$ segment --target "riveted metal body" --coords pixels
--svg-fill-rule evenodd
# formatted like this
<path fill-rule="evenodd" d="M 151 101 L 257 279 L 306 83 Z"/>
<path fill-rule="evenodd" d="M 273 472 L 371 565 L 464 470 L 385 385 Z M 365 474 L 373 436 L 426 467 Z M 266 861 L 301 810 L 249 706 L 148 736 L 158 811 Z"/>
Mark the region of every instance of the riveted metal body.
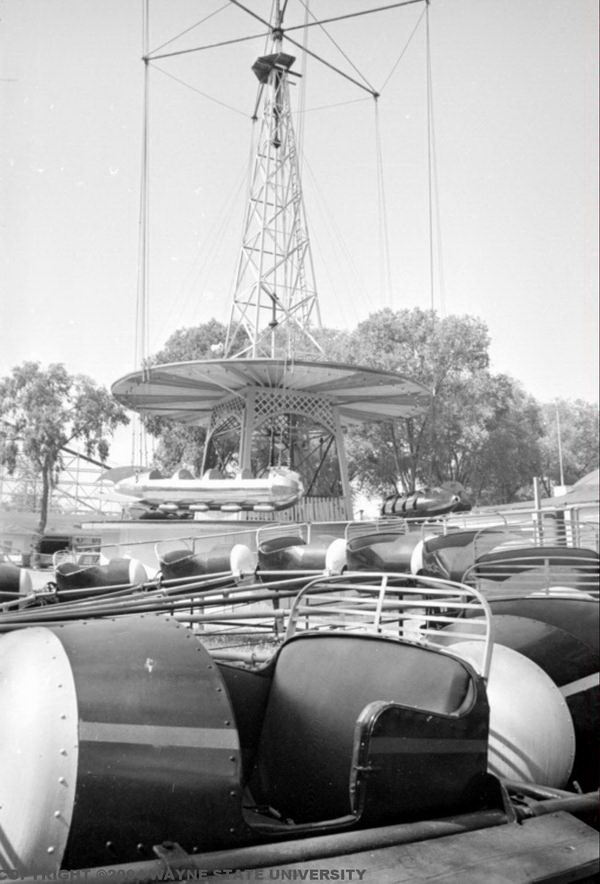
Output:
<path fill-rule="evenodd" d="M 211 658 L 189 630 L 163 615 L 134 615 L 112 620 L 81 621 L 48 629 L 24 630 L 10 637 L 16 644 L 30 642 L 30 632 L 43 633 L 62 659 L 63 683 L 70 682 L 70 705 L 67 709 L 70 730 L 65 744 L 70 756 L 59 756 L 39 788 L 53 807 L 68 787 L 72 810 L 62 843 L 55 839 L 54 868 L 74 868 L 151 858 L 153 845 L 166 840 L 177 840 L 188 851 L 229 846 L 243 840 L 246 830 L 241 817 L 240 764 L 239 740 L 225 684 Z M 50 846 L 47 831 L 40 822 L 38 839 L 29 848 L 28 872 L 47 870 L 38 857 Z M 30 726 L 39 733 L 39 743 L 58 740 L 46 716 L 38 721 L 34 709 Z M 28 826 L 39 796 L 31 794 L 22 804 L 23 826 Z M 35 759 L 36 746 L 30 746 L 21 762 L 26 769 Z M 51 706 L 55 718 L 60 719 L 61 707 L 58 698 Z M 76 764 L 63 769 L 76 749 Z"/>
<path fill-rule="evenodd" d="M 50 874 L 59 871 L 72 820 L 78 765 L 77 702 L 72 670 L 62 644 L 50 629 L 34 627 L 20 632 L 3 636 L 0 643 L 0 869 L 24 875 L 33 873 Z"/>

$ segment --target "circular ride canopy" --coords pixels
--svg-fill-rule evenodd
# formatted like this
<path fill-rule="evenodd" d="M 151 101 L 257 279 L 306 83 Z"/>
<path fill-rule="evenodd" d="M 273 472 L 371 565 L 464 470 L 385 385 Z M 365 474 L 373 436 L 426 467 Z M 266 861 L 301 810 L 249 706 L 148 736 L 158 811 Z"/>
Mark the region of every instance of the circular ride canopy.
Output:
<path fill-rule="evenodd" d="M 414 417 L 424 412 L 429 404 L 430 396 L 424 385 L 396 373 L 347 364 L 275 359 L 234 359 L 194 361 L 159 365 L 126 375 L 112 384 L 112 393 L 122 405 L 143 415 L 167 417 L 186 424 L 204 425 L 209 423 L 214 408 L 233 398 L 244 398 L 255 389 L 294 391 L 321 398 L 336 407 L 342 424 Z"/>

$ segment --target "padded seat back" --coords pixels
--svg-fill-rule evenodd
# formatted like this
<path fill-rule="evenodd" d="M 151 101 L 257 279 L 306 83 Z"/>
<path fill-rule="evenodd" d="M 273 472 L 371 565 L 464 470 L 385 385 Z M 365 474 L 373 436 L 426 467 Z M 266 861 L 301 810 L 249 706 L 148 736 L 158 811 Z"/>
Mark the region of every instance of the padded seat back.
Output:
<path fill-rule="evenodd" d="M 504 535 L 503 529 L 490 529 L 483 532 L 476 529 L 456 532 L 427 539 L 424 544 L 423 551 L 423 573 L 433 576 L 458 582 L 462 582 L 463 575 L 473 564 L 476 557 L 475 542 L 479 553 L 484 549 L 492 548 L 502 542 Z"/>
<path fill-rule="evenodd" d="M 298 823 L 336 818 L 351 813 L 350 788 L 355 725 L 362 710 L 372 701 L 383 700 L 446 716 L 456 716 L 474 700 L 473 673 L 468 664 L 442 652 L 376 636 L 325 635 L 321 634 L 296 636 L 283 645 L 276 660 L 258 748 L 256 765 L 251 785 L 257 803 L 271 806 L 284 816 Z"/>
<path fill-rule="evenodd" d="M 222 471 L 216 468 L 211 468 L 206 470 L 203 474 L 202 479 L 209 480 L 216 479 L 224 479 L 225 475 Z"/>
<path fill-rule="evenodd" d="M 371 570 L 406 573 L 410 573 L 411 557 L 416 545 L 422 541 L 421 533 L 415 532 L 411 534 L 384 533 L 365 535 L 352 539 L 347 544 L 347 564 L 349 570 Z"/>
<path fill-rule="evenodd" d="M 76 600 L 85 598 L 89 595 L 98 595 L 93 592 L 93 588 L 101 588 L 120 587 L 143 583 L 148 579 L 144 565 L 136 559 L 120 557 L 109 560 L 106 564 L 82 566 L 68 561 L 59 563 L 55 569 L 55 577 L 59 600 Z M 81 590 L 80 594 L 74 590 Z"/>
<path fill-rule="evenodd" d="M 172 478 L 182 480 L 192 480 L 195 478 L 193 474 L 189 469 L 185 468 L 181 468 L 174 473 Z"/>
<path fill-rule="evenodd" d="M 9 562 L 0 562 L 0 603 L 11 601 L 15 600 L 30 593 L 32 589 L 31 577 L 27 571 Z"/>

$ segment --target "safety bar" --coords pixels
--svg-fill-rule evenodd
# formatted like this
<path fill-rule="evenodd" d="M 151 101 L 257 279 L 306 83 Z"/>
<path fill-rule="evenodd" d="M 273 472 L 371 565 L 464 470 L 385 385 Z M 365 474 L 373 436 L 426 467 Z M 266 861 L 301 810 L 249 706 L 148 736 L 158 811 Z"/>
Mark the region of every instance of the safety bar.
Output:
<path fill-rule="evenodd" d="M 302 631 L 336 630 L 351 633 L 373 633 L 451 650 L 451 643 L 462 639 L 482 642 L 481 662 L 475 665 L 484 678 L 488 678 L 493 644 L 493 631 L 491 611 L 487 601 L 476 588 L 435 578 L 407 575 L 359 572 L 337 576 L 316 578 L 306 585 L 295 598 L 289 616 L 286 639 Z"/>
<path fill-rule="evenodd" d="M 462 578 L 464 583 L 478 587 L 480 591 L 485 591 L 487 597 L 559 596 L 599 598 L 600 559 L 592 552 L 588 555 L 577 555 L 568 549 L 544 553 L 543 548 L 539 547 L 518 555 L 510 555 L 510 550 L 494 550 L 468 568 Z"/>

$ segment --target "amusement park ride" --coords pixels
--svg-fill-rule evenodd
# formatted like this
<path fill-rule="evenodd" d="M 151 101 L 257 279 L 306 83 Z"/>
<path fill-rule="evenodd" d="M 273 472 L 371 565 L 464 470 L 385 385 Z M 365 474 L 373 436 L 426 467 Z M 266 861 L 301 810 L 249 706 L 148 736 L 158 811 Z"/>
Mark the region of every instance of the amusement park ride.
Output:
<path fill-rule="evenodd" d="M 237 522 L 218 537 L 203 534 L 201 521 L 189 542 L 157 543 L 158 573 L 152 577 L 131 558 L 56 561 L 54 581 L 24 594 L 17 574 L 0 573 L 0 868 L 23 881 L 75 869 L 88 882 L 119 876 L 131 881 L 204 877 L 339 879 L 350 869 L 367 882 L 452 880 L 461 882 L 590 880 L 598 869 L 597 833 L 590 827 L 597 804 L 598 651 L 598 537 L 579 526 L 538 522 L 528 531 L 503 525 L 465 530 L 443 521 L 353 523 L 342 428 L 352 422 L 415 416 L 429 406 L 424 387 L 395 373 L 320 361 L 312 321 L 318 313 L 288 94 L 293 57 L 283 52 L 285 2 L 276 2 L 270 49 L 253 67 L 265 102 L 224 359 L 147 366 L 115 382 L 114 396 L 141 414 L 208 427 L 203 478 L 121 477 L 121 488 L 154 508 L 271 511 L 309 492 L 328 453 L 335 452 L 337 488 L 346 508 L 346 521 L 319 525 Z M 237 479 L 215 476 L 218 441 L 232 433 L 240 459 Z M 287 468 L 278 484 L 272 470 Z M 273 461 L 273 438 L 282 457 Z M 450 488 L 454 509 L 461 495 Z"/>
<path fill-rule="evenodd" d="M 112 393 L 122 404 L 144 416 L 165 417 L 187 424 L 208 426 L 203 477 L 167 480 L 147 476 L 116 489 L 151 504 L 175 509 L 185 502 L 210 510 L 229 508 L 269 510 L 292 505 L 303 493 L 313 493 L 333 453 L 336 467 L 325 496 L 340 498 L 345 518 L 352 518 L 351 492 L 344 450 L 343 426 L 352 423 L 415 416 L 427 409 L 430 397 L 423 385 L 392 372 L 325 362 L 313 328 L 320 325 L 318 300 L 301 187 L 298 155 L 290 107 L 288 81 L 295 58 L 281 51 L 284 4 L 277 14 L 280 24 L 272 29 L 272 52 L 259 58 L 253 67 L 264 102 L 223 359 L 146 367 L 115 382 Z M 235 479 L 214 478 L 216 444 L 222 435 L 234 433 L 239 454 L 239 476 Z M 291 471 L 286 503 L 273 492 L 281 485 L 267 482 L 261 475 L 284 464 Z M 260 447 L 263 439 L 277 440 L 279 463 L 273 463 L 274 446 Z"/>
<path fill-rule="evenodd" d="M 184 491 L 196 504 L 215 509 L 237 504 L 240 509 L 259 506 L 278 508 L 275 495 L 256 474 L 260 440 L 276 434 L 289 451 L 289 468 L 300 473 L 301 478 L 288 478 L 310 490 L 332 444 L 337 455 L 338 474 L 346 518 L 352 518 L 351 492 L 345 458 L 342 423 L 418 415 L 428 404 L 428 396 L 422 385 L 396 374 L 356 366 L 262 357 L 250 359 L 240 358 L 156 366 L 121 379 L 113 387 L 113 393 L 121 403 L 145 415 L 166 416 L 185 423 L 210 425 L 206 449 L 210 453 L 212 443 L 219 434 L 235 428 L 239 434 L 239 463 L 241 477 L 236 485 L 234 479 L 172 480 L 167 491 L 163 480 L 146 480 L 142 496 L 150 501 L 153 489 L 164 491 L 163 504 L 180 504 Z M 311 459 L 301 452 L 298 443 L 302 432 Z M 311 447 L 320 455 L 312 472 Z M 300 496 L 298 492 L 288 497 L 290 506 Z M 135 492 L 137 485 L 131 484 L 129 493 Z"/>

